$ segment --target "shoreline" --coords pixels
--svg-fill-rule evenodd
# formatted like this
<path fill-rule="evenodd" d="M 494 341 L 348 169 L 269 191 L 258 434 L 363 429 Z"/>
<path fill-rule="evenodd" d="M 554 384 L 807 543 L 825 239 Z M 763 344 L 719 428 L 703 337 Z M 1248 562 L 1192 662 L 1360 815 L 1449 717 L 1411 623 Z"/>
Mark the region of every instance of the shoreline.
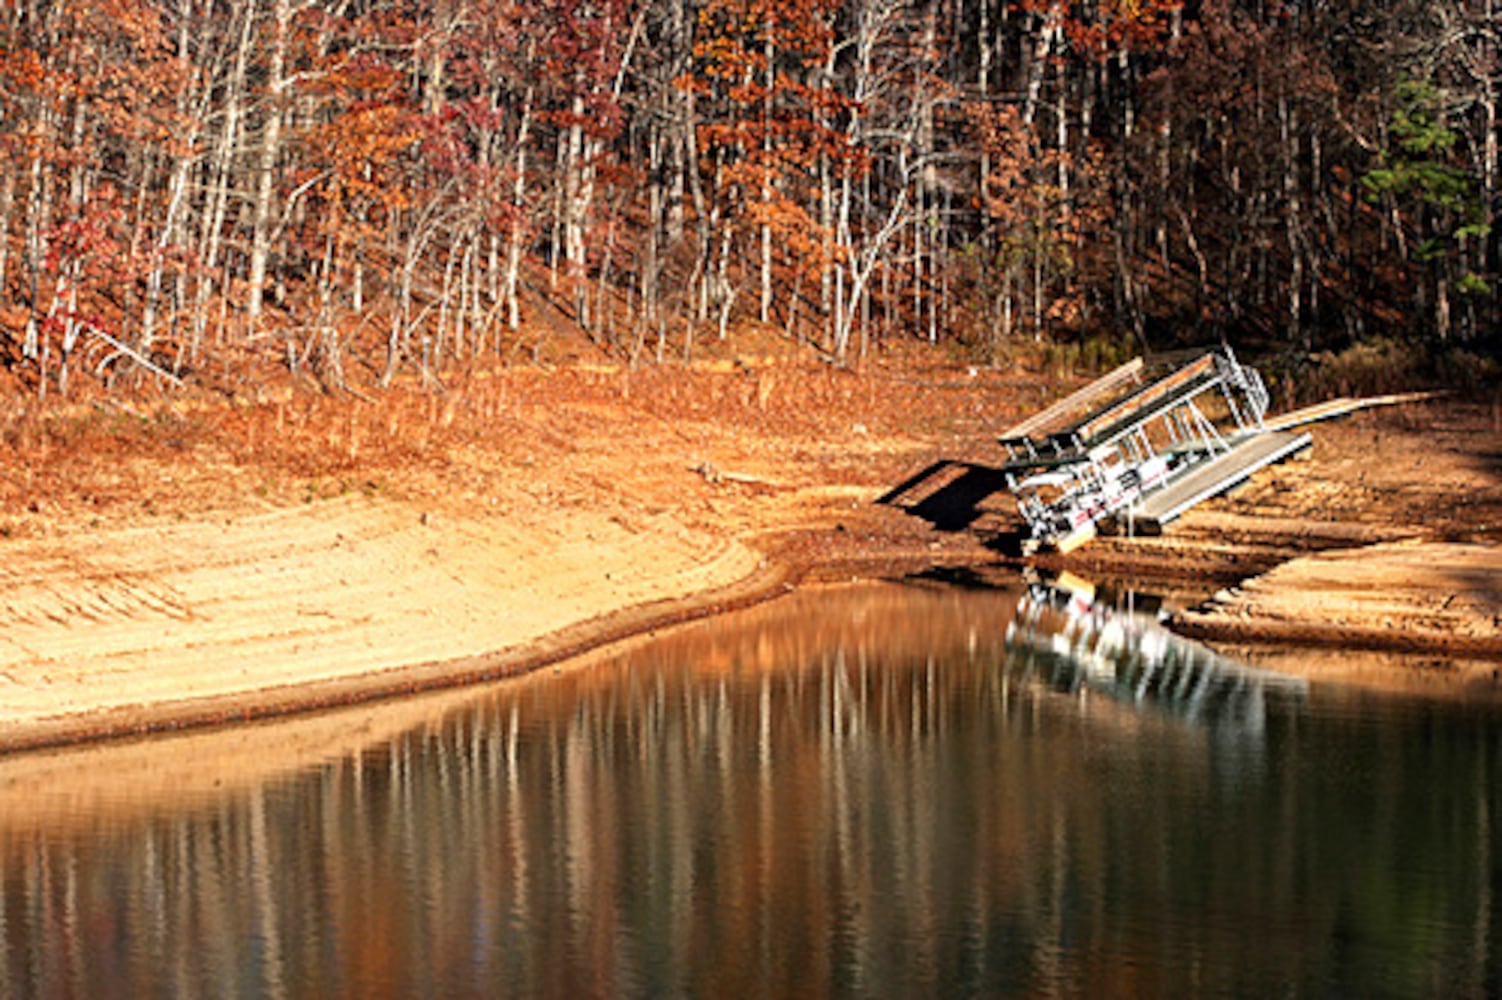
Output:
<path fill-rule="evenodd" d="M 780 596 L 804 581 L 815 584 L 892 578 L 926 569 L 961 568 L 1007 573 L 1021 570 L 1022 563 L 955 546 L 918 547 L 906 536 L 866 545 L 864 556 L 808 550 L 824 531 L 783 539 L 783 549 L 798 550 L 792 557 L 758 556 L 750 573 L 642 602 L 599 607 L 598 612 L 487 651 L 373 668 L 329 672 L 323 660 L 289 662 L 268 679 L 238 689 L 185 697 L 131 698 L 115 704 L 80 704 L 57 714 L 17 717 L 13 702 L 0 709 L 0 754 L 14 754 L 262 721 L 467 687 L 539 671 L 672 626 L 748 607 Z M 1459 695 L 1487 694 L 1486 688 L 1497 688 L 1502 638 L 1433 630 L 1375 629 L 1358 625 L 1281 620 L 1244 600 L 1249 593 L 1278 589 L 1263 582 L 1296 573 L 1305 560 L 1293 559 L 1197 607 L 1174 612 L 1167 625 L 1181 635 L 1221 647 L 1248 644 L 1277 663 L 1276 670 L 1316 678 L 1321 671 L 1301 668 L 1299 651 L 1340 650 L 1438 657 L 1453 671 L 1453 660 L 1470 657 L 1477 661 L 1472 670 L 1442 679 Z M 1173 577 L 1154 572 L 1163 567 L 1148 558 L 1142 578 L 1176 583 L 1191 591 L 1208 583 L 1206 577 L 1193 572 Z M 1385 676 L 1358 686 L 1373 690 L 1405 687 L 1396 676 L 1407 668 L 1392 666 Z M 1338 552 L 1341 560 L 1362 565 L 1363 548 Z M 1131 565 L 1118 551 L 1104 561 L 1120 569 Z M 191 642 L 178 647 L 177 655 L 197 655 Z M 14 664 L 0 678 L 15 685 Z M 98 691 L 118 696 L 119 681 Z M 1431 545 L 1420 558 L 1436 558 Z M 1437 678 L 1428 676 L 1431 692 Z"/>
<path fill-rule="evenodd" d="M 1216 642 L 1451 656 L 1502 661 L 1502 561 L 1496 546 L 1416 540 L 1331 551 L 1286 561 L 1174 616 L 1171 627 L 1187 637 Z M 1386 582 L 1397 578 L 1406 583 L 1400 592 L 1388 592 Z"/>
<path fill-rule="evenodd" d="M 768 568 L 732 585 L 695 595 L 660 600 L 644 606 L 625 607 L 565 627 L 542 638 L 491 652 L 318 680 L 296 681 L 227 694 L 83 711 L 10 726 L 0 736 L 0 755 L 265 721 L 474 686 L 533 673 L 661 629 L 749 607 L 781 595 L 789 585 L 786 574 Z"/>
<path fill-rule="evenodd" d="M 1005 494 L 979 495 L 959 481 L 948 507 L 902 507 L 879 499 L 932 463 L 993 462 L 986 430 L 1019 398 L 1019 373 L 935 371 L 888 400 L 893 373 L 852 374 L 813 367 L 757 370 L 510 372 L 451 401 L 474 408 L 496 429 L 484 437 L 455 437 L 465 425 L 434 408 L 411 418 L 430 455 L 388 449 L 371 456 L 375 415 L 358 408 L 300 414 L 284 407 L 243 411 L 260 451 L 244 455 L 244 426 L 192 425 L 193 451 L 161 450 L 107 436 L 108 461 L 85 449 L 49 453 L 69 462 L 0 481 L 0 615 L 0 753 L 277 716 L 517 675 L 646 631 L 765 600 L 792 585 L 961 567 L 986 572 L 1021 568 L 1001 542 L 1018 524 Z M 1271 639 L 1287 648 L 1411 649 L 1442 658 L 1483 657 L 1466 679 L 1494 673 L 1502 652 L 1502 432 L 1483 408 L 1425 403 L 1410 410 L 1364 414 L 1316 430 L 1315 457 L 1272 468 L 1236 493 L 1194 509 L 1161 538 L 1102 538 L 1062 560 L 1029 560 L 1101 582 L 1154 581 L 1188 595 L 1177 630 L 1218 646 Z"/>
<path fill-rule="evenodd" d="M 0 753 L 262 718 L 469 684 L 523 673 L 642 632 L 751 604 L 783 591 L 790 571 L 746 547 L 657 514 L 630 521 L 605 511 L 573 512 L 587 541 L 562 541 L 545 510 L 508 518 L 466 518 L 389 500 L 350 497 L 294 509 L 11 545 L 12 563 L 0 572 L 8 630 L 0 640 Z"/>

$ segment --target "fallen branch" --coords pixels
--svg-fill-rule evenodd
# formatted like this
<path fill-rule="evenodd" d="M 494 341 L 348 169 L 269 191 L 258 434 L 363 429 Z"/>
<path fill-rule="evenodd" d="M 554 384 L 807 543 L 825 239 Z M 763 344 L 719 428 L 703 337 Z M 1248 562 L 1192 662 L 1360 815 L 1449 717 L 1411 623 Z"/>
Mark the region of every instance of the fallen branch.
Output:
<path fill-rule="evenodd" d="M 708 482 L 712 484 L 718 484 L 726 482 L 774 487 L 779 487 L 780 484 L 764 478 L 746 474 L 722 471 L 709 462 L 702 462 L 688 468 L 692 471 L 700 475 Z"/>
<path fill-rule="evenodd" d="M 156 374 L 168 380 L 180 389 L 185 385 L 179 377 L 157 365 L 139 352 L 95 326 L 89 324 L 85 330 L 115 348 L 117 354 L 124 354 L 129 356 L 141 365 Z M 117 355 L 112 354 L 105 357 L 96 368 L 96 376 L 102 375 L 105 368 Z"/>

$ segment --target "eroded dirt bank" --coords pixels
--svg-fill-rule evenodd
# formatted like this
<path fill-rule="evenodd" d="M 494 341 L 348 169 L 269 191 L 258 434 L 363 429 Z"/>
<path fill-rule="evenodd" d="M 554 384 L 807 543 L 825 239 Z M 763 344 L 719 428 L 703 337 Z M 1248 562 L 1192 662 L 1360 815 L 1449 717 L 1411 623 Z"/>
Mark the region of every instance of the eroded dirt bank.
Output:
<path fill-rule="evenodd" d="M 1011 564 L 1009 534 L 1017 527 L 1006 494 L 989 494 L 994 429 L 1056 391 L 1030 372 L 875 362 L 854 373 L 803 362 L 757 360 L 635 372 L 617 368 L 513 369 L 399 407 L 289 394 L 221 407 L 182 402 L 84 408 L 65 425 L 12 416 L 0 478 L 0 746 L 12 748 L 290 710 L 513 672 L 645 627 L 777 593 L 790 577 L 889 574 L 934 564 Z M 1494 655 L 1502 520 L 1502 439 L 1489 406 L 1450 402 L 1375 412 L 1317 429 L 1314 457 L 1270 471 L 1236 494 L 1195 511 L 1164 538 L 1102 540 L 1068 558 L 1076 574 L 1169 580 L 1208 592 L 1288 564 L 1184 622 L 1214 640 L 1297 638 L 1248 628 L 1248 622 L 1323 621 L 1321 637 L 1384 647 L 1383 636 L 1421 637 L 1424 648 Z M 893 487 L 936 467 L 945 486 L 932 504 L 894 493 Z M 1360 571 L 1332 583 L 1333 556 Z M 1464 579 L 1448 559 L 1463 549 Z"/>
<path fill-rule="evenodd" d="M 1327 552 L 1290 561 L 1177 615 L 1175 625 L 1183 633 L 1223 639 L 1276 641 L 1293 644 L 1406 651 L 1440 651 L 1502 658 L 1502 580 L 1497 549 L 1488 545 L 1416 540 Z"/>
<path fill-rule="evenodd" d="M 1172 627 L 1185 634 L 1226 647 L 1252 643 L 1250 657 L 1275 669 L 1364 686 L 1463 695 L 1498 693 L 1502 646 L 1502 416 L 1492 401 L 1449 400 L 1361 413 L 1348 419 L 1312 427 L 1316 445 L 1308 458 L 1268 469 L 1238 491 L 1193 511 L 1161 539 L 1108 540 L 1080 554 L 1079 565 L 1103 574 L 1193 576 L 1219 588 L 1210 598 L 1173 616 Z M 1330 655 L 1337 650 L 1364 650 L 1379 654 L 1354 660 Z"/>
<path fill-rule="evenodd" d="M 791 574 L 828 554 L 869 566 L 872 555 L 916 564 L 949 547 L 961 561 L 979 553 L 973 536 L 929 539 L 927 525 L 870 503 L 917 456 L 978 434 L 988 408 L 1016 395 L 1019 377 L 876 364 L 860 376 L 819 365 L 767 363 L 634 372 L 618 368 L 515 369 L 382 407 L 303 392 L 224 404 L 175 398 L 149 405 L 111 402 L 10 419 L 0 477 L 0 748 L 11 749 L 263 715 L 519 672 L 624 635 L 780 593 Z"/>

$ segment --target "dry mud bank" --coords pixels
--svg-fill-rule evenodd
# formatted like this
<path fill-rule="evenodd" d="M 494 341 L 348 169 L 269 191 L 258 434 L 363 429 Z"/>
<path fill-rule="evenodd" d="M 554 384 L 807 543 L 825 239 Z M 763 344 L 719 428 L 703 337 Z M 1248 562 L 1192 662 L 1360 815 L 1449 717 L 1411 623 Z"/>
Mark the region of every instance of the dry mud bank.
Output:
<path fill-rule="evenodd" d="M 262 716 L 518 673 L 626 635 L 782 593 L 788 574 L 816 559 L 821 531 L 846 554 L 894 544 L 861 528 L 873 497 L 919 453 L 975 437 L 990 409 L 1016 393 L 1008 376 L 903 368 L 858 376 L 808 364 L 759 368 L 729 364 L 641 373 L 617 368 L 518 369 L 451 390 L 439 405 L 423 394 L 408 412 L 290 397 L 226 411 L 173 404 L 151 412 L 134 406 L 104 422 L 87 410 L 41 426 L 14 426 L 0 444 L 0 556 L 0 749 L 15 749 Z M 932 542 L 889 510 L 912 555 L 973 541 Z M 894 387 L 918 396 L 918 405 L 883 408 Z"/>
<path fill-rule="evenodd" d="M 1174 624 L 1183 633 L 1231 639 L 1401 651 L 1435 651 L 1502 658 L 1502 572 L 1494 545 L 1413 541 L 1329 552 L 1290 561 L 1179 615 Z"/>
<path fill-rule="evenodd" d="M 1266 471 L 1241 490 L 1193 512 L 1165 538 L 1109 543 L 1090 556 L 1104 565 L 1137 563 L 1144 572 L 1196 570 L 1222 587 L 1213 598 L 1174 617 L 1173 627 L 1187 635 L 1220 644 L 1256 643 L 1258 659 L 1281 670 L 1369 686 L 1469 693 L 1497 687 L 1502 657 L 1502 436 L 1493 407 L 1451 401 L 1375 411 L 1316 428 L 1313 456 Z M 1358 672 L 1325 652 L 1339 648 L 1395 654 L 1368 659 Z"/>

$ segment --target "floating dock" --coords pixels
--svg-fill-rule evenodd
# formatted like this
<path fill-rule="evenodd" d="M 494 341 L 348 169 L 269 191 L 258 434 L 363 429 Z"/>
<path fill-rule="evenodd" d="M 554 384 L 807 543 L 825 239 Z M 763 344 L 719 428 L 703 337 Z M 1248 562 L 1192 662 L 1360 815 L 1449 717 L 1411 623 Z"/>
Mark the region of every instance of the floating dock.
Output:
<path fill-rule="evenodd" d="M 1135 358 L 1012 426 L 997 437 L 1007 459 L 999 468 L 941 462 L 893 491 L 888 502 L 926 488 L 928 497 L 907 507 L 916 512 L 942 507 L 931 486 L 943 478 L 944 500 L 964 499 L 968 525 L 978 516 L 978 499 L 1002 481 L 1015 497 L 1026 526 L 1023 553 L 1046 548 L 1063 555 L 1110 529 L 1129 535 L 1157 534 L 1194 506 L 1236 488 L 1260 470 L 1306 451 L 1313 437 L 1298 428 L 1370 407 L 1427 400 L 1439 394 L 1425 392 L 1330 400 L 1277 416 L 1267 416 L 1271 396 L 1258 371 L 1240 363 L 1227 345 L 1152 359 Z"/>

